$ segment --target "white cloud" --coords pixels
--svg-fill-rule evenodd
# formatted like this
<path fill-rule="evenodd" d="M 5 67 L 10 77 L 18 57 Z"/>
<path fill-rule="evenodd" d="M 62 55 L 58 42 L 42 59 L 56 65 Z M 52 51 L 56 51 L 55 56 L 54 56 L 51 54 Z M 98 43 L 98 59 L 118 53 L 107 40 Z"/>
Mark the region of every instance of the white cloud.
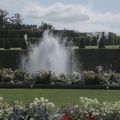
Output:
<path fill-rule="evenodd" d="M 103 13 L 96 11 L 95 11 L 90 7 L 88 5 L 84 6 L 86 5 L 77 4 L 79 5 L 74 4 L 70 4 L 56 3 L 52 4 L 54 5 L 46 6 L 40 5 L 36 3 L 30 3 L 30 4 L 25 6 L 23 10 L 23 14 L 24 16 L 28 16 L 39 21 L 41 20 L 44 21 L 49 22 L 58 27 L 59 28 L 64 27 L 62 28 L 74 29 L 82 31 L 113 31 L 117 31 L 118 33 L 119 29 L 116 24 L 120 24 L 120 13 L 113 13 L 110 11 Z"/>
<path fill-rule="evenodd" d="M 37 4 L 33 3 L 32 3 L 28 5 L 27 5 L 24 10 L 23 15 L 32 17 L 33 18 L 43 18 L 41 19 L 57 22 L 72 22 L 81 21 L 85 21 L 89 20 L 89 16 L 86 14 L 84 13 L 90 11 L 88 10 L 83 6 L 79 5 L 78 4 L 75 8 L 75 6 L 70 4 L 71 5 L 67 5 L 60 3 L 56 3 L 50 6 L 41 6 Z"/>
<path fill-rule="evenodd" d="M 60 3 L 60 2 L 47 5 L 40 4 L 40 1 L 28 0 L 24 1 L 24 0 L 17 1 L 19 0 L 3 0 L 5 1 L 0 0 L 0 8 L 3 8 L 9 11 L 10 13 L 12 10 L 12 14 L 18 12 L 22 14 L 24 18 L 25 23 L 32 24 L 38 24 L 38 26 L 41 22 L 42 21 L 48 22 L 54 25 L 57 29 L 61 29 L 65 28 L 69 29 L 73 29 L 81 31 L 109 31 L 118 32 L 119 34 L 120 28 L 120 12 L 116 13 L 114 13 L 111 11 L 104 12 L 100 12 L 90 6 L 90 4 L 85 5 L 79 4 L 68 4 Z"/>

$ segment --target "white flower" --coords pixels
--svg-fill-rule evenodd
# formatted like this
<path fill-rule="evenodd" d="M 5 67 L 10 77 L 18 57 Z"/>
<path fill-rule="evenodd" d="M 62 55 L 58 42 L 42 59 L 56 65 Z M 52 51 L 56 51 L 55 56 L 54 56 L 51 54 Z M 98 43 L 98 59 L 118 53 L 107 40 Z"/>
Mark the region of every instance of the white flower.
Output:
<path fill-rule="evenodd" d="M 3 110 L 1 108 L 0 110 L 0 116 L 2 116 L 2 114 Z"/>
<path fill-rule="evenodd" d="M 36 98 L 34 99 L 37 101 L 40 99 Z"/>
<path fill-rule="evenodd" d="M 39 103 L 41 101 L 37 98 L 35 98 L 35 101 Z"/>
<path fill-rule="evenodd" d="M 34 120 L 34 118 L 30 118 L 30 120 Z"/>
<path fill-rule="evenodd" d="M 0 97 L 0 101 L 4 100 L 3 99 L 3 97 Z"/>
<path fill-rule="evenodd" d="M 48 99 L 45 99 L 46 104 L 48 101 Z"/>
<path fill-rule="evenodd" d="M 33 103 L 30 103 L 30 108 L 34 107 L 33 106 Z"/>
<path fill-rule="evenodd" d="M 46 100 L 44 99 L 46 98 L 42 97 L 40 98 L 41 102 L 44 102 Z"/>
<path fill-rule="evenodd" d="M 55 107 L 54 103 L 50 102 L 46 105 L 53 107 L 54 108 Z"/>
<path fill-rule="evenodd" d="M 36 107 L 37 103 L 35 100 L 33 103 Z"/>
<path fill-rule="evenodd" d="M 75 108 L 79 108 L 79 105 L 74 105 Z"/>
<path fill-rule="evenodd" d="M 42 103 L 43 106 L 45 106 L 45 103 Z"/>

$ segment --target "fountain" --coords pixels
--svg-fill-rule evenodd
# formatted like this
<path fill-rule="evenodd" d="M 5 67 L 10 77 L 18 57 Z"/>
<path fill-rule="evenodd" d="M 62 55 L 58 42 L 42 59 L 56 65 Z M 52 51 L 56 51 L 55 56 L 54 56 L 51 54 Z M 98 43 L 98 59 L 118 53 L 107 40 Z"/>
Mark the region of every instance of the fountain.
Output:
<path fill-rule="evenodd" d="M 45 70 L 60 73 L 70 73 L 71 69 L 71 65 L 70 63 L 71 59 L 70 48 L 65 47 L 65 45 L 61 43 L 59 38 L 58 37 L 54 37 L 52 33 L 49 31 L 45 31 L 43 34 L 42 40 L 41 41 L 37 46 L 33 46 L 30 52 L 29 53 L 28 60 L 26 61 L 24 61 L 24 67 L 27 71 L 32 72 L 34 72 L 40 70 Z M 25 60 L 25 59 L 26 58 L 22 59 Z"/>
<path fill-rule="evenodd" d="M 24 34 L 24 39 L 27 46 L 28 46 L 28 39 L 27 34 Z"/>

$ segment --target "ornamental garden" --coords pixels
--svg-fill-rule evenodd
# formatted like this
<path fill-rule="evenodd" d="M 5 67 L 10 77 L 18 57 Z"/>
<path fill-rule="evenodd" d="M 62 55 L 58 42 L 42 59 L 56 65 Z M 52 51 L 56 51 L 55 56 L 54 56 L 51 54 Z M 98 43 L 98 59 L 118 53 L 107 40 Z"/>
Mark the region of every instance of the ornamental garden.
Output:
<path fill-rule="evenodd" d="M 110 32 L 107 33 L 103 32 L 97 32 L 93 33 L 91 32 L 81 33 L 77 31 L 71 30 L 57 30 L 50 24 L 42 22 L 40 26 L 33 25 L 23 24 L 20 14 L 15 14 L 14 17 L 9 17 L 5 10 L 0 9 L 0 97 L 0 119 L 3 120 L 120 120 L 120 97 L 119 93 L 120 87 L 120 36 L 114 33 Z"/>

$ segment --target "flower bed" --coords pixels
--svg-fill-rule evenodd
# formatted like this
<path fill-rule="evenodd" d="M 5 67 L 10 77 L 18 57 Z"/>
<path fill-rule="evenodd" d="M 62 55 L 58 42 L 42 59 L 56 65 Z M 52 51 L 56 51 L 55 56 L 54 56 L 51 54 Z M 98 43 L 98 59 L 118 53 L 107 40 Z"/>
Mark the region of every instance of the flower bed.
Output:
<path fill-rule="evenodd" d="M 80 97 L 80 101 L 79 105 L 73 104 L 71 106 L 59 107 L 55 106 L 54 103 L 48 101 L 48 99 L 46 99 L 43 97 L 39 98 L 35 98 L 33 102 L 31 103 L 26 103 L 19 101 L 15 101 L 12 103 L 5 102 L 3 98 L 1 96 L 0 99 L 0 119 L 5 120 L 119 120 L 120 118 L 120 101 L 112 103 L 102 102 L 100 102 L 96 99 L 92 99 L 84 97 Z"/>
<path fill-rule="evenodd" d="M 20 69 L 13 70 L 9 68 L 10 69 L 0 69 L 0 84 L 4 84 L 19 85 L 33 84 L 52 85 L 95 85 L 112 86 L 120 86 L 120 73 L 116 73 L 111 71 L 106 72 L 108 71 L 97 72 L 93 71 L 81 71 L 80 73 L 78 72 L 74 72 L 70 74 L 58 73 L 60 74 L 49 71 L 38 71 L 34 73 L 31 73 L 24 70 Z"/>

